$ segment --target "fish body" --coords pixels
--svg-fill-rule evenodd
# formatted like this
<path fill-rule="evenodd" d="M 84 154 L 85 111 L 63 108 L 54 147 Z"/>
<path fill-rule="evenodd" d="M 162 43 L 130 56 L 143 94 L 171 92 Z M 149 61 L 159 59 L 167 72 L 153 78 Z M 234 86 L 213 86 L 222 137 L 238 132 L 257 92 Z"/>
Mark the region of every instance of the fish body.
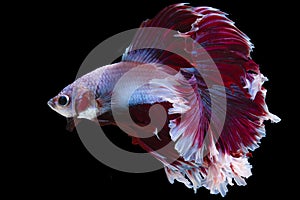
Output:
<path fill-rule="evenodd" d="M 150 76 L 158 78 L 160 71 L 156 69 L 154 64 L 144 68 L 138 67 L 143 64 L 132 62 L 122 62 L 114 64 L 103 66 L 79 78 L 71 84 L 66 87 L 55 97 L 48 101 L 48 105 L 54 110 L 66 117 L 72 117 L 90 119 L 90 120 L 107 112 L 110 111 L 112 93 L 117 82 L 130 70 L 130 76 L 135 77 L 134 79 L 131 78 L 126 80 L 114 93 L 117 99 L 113 102 L 121 107 L 124 106 L 131 106 L 143 104 L 152 104 L 156 102 L 161 102 L 165 101 L 164 99 L 155 95 L 155 89 L 150 87 L 144 80 L 151 80 Z M 62 95 L 68 95 L 70 98 L 67 106 L 60 106 L 58 100 Z M 123 98 L 130 87 L 134 89 L 129 99 Z"/>
<path fill-rule="evenodd" d="M 237 185 L 246 185 L 245 179 L 251 175 L 251 166 L 248 160 L 251 151 L 256 149 L 261 138 L 265 136 L 264 120 L 279 122 L 280 118 L 270 113 L 265 101 L 266 90 L 262 85 L 267 79 L 260 71 L 259 66 L 249 57 L 253 47 L 248 37 L 235 26 L 233 22 L 226 17 L 225 13 L 211 7 L 192 7 L 185 4 L 175 4 L 164 9 L 153 18 L 142 23 L 140 28 L 149 27 L 158 27 L 178 31 L 177 37 L 184 39 L 190 37 L 204 48 L 202 49 L 190 49 L 178 42 L 168 42 L 163 38 L 170 33 L 166 31 L 162 38 L 151 39 L 151 34 L 146 34 L 143 30 L 139 31 L 124 54 L 121 62 L 101 67 L 81 77 L 66 87 L 56 96 L 48 101 L 48 105 L 54 110 L 65 117 L 77 119 L 84 118 L 97 122 L 101 125 L 118 125 L 116 118 L 112 113 L 114 109 L 121 113 L 128 108 L 134 122 L 141 126 L 147 126 L 151 121 L 148 113 L 152 105 L 160 105 L 166 110 L 166 121 L 158 132 L 157 125 L 153 124 L 148 130 L 155 137 L 147 138 L 133 137 L 133 142 L 141 146 L 164 164 L 168 180 L 172 183 L 176 180 L 183 183 L 196 192 L 199 187 L 206 187 L 213 194 L 220 193 L 223 197 L 228 190 L 227 185 L 233 185 L 233 179 Z M 185 51 L 189 51 L 194 58 L 202 54 L 203 49 L 210 55 L 222 77 L 222 84 L 213 76 L 213 70 L 206 60 L 186 60 L 171 52 L 153 48 L 137 49 L 138 45 L 156 41 L 172 49 L 181 48 Z M 226 117 L 219 138 L 215 133 L 220 125 L 222 114 Z M 156 150 L 171 142 L 172 150 L 167 152 L 160 152 Z M 221 104 L 220 98 L 226 101 L 226 111 Z M 214 109 L 217 115 L 213 117 L 213 102 L 217 105 Z M 210 80 L 213 84 L 208 86 L 205 80 Z M 123 125 L 129 122 L 120 120 Z M 177 158 L 170 163 L 168 159 Z M 197 69 L 201 69 L 202 75 Z"/>

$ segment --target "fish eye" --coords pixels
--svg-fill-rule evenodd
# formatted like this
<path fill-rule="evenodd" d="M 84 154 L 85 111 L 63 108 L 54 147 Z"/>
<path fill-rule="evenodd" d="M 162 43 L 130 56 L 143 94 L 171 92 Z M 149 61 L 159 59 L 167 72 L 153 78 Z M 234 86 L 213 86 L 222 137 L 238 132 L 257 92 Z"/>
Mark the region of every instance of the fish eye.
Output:
<path fill-rule="evenodd" d="M 61 106 L 67 106 L 69 103 L 69 97 L 67 95 L 63 95 L 59 97 L 58 100 L 58 104 Z"/>

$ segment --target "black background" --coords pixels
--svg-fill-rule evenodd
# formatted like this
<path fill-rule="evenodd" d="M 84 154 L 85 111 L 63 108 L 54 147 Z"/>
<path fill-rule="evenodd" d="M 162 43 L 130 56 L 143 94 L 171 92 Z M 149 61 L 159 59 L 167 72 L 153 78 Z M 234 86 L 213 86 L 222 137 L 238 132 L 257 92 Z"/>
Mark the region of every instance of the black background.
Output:
<path fill-rule="evenodd" d="M 182 184 L 177 182 L 173 185 L 169 183 L 163 170 L 142 174 L 131 174 L 114 170 L 97 161 L 84 147 L 75 131 L 71 134 L 65 130 L 66 120 L 46 106 L 46 102 L 68 84 L 74 81 L 78 69 L 84 59 L 93 48 L 109 37 L 122 31 L 138 27 L 142 21 L 153 16 L 166 6 L 180 1 L 150 1 L 142 0 L 137 2 L 129 1 L 106 1 L 97 4 L 83 3 L 56 4 L 52 3 L 26 5 L 20 17 L 16 19 L 17 24 L 15 28 L 24 33 L 17 36 L 25 43 L 18 50 L 21 54 L 30 52 L 23 61 L 32 66 L 24 73 L 25 79 L 24 83 L 29 83 L 29 88 L 22 88 L 20 93 L 27 98 L 24 108 L 29 114 L 22 121 L 27 121 L 22 127 L 22 135 L 18 135 L 18 140 L 21 144 L 18 152 L 12 159 L 15 163 L 7 185 L 14 189 L 9 195 L 29 195 L 35 197 L 51 196 L 55 198 L 64 197 L 74 198 L 79 196 L 100 199 L 114 198 L 120 194 L 122 198 L 139 199 L 147 197 L 159 199 L 163 196 L 175 198 L 194 199 L 221 199 L 221 195 L 210 195 L 208 189 L 200 188 L 196 194 Z M 249 36 L 255 47 L 252 57 L 260 65 L 262 73 L 270 79 L 264 85 L 268 89 L 267 100 L 270 111 L 282 118 L 280 124 L 272 124 L 266 121 L 267 137 L 262 139 L 262 146 L 255 151 L 250 161 L 253 167 L 253 174 L 247 181 L 247 186 L 242 187 L 234 186 L 229 186 L 229 191 L 224 199 L 245 199 L 266 197 L 273 198 L 280 194 L 288 195 L 292 193 L 285 188 L 291 183 L 286 179 L 292 176 L 291 162 L 287 156 L 290 150 L 286 150 L 286 138 L 290 137 L 288 129 L 288 111 L 283 93 L 287 93 L 284 81 L 283 69 L 288 64 L 284 54 L 288 48 L 282 38 L 287 29 L 283 27 L 284 20 L 282 11 L 286 5 L 274 2 L 262 5 L 262 1 L 206 0 L 198 1 L 190 1 L 192 6 L 210 6 L 215 7 L 229 14 L 229 18 L 233 20 L 239 28 Z M 118 145 L 130 148 L 130 138 L 121 132 L 115 127 L 105 127 L 106 134 Z"/>

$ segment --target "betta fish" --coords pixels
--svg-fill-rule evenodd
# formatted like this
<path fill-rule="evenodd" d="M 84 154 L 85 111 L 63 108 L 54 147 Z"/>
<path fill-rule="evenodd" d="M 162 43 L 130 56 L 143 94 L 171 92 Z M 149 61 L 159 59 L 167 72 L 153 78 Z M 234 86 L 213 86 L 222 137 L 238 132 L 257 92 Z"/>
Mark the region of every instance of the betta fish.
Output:
<path fill-rule="evenodd" d="M 205 187 L 213 194 L 220 194 L 225 197 L 228 185 L 246 185 L 245 179 L 251 176 L 251 166 L 247 159 L 252 156 L 251 152 L 257 148 L 261 138 L 265 136 L 264 120 L 279 122 L 280 118 L 270 113 L 265 101 L 266 89 L 261 85 L 268 80 L 260 71 L 259 67 L 250 56 L 253 46 L 248 37 L 234 25 L 225 12 L 209 7 L 193 7 L 186 4 L 175 4 L 165 8 L 152 19 L 147 20 L 142 23 L 131 43 L 124 53 L 120 62 L 100 67 L 82 76 L 66 87 L 56 96 L 48 101 L 48 105 L 54 110 L 68 119 L 68 126 L 71 130 L 82 119 L 92 120 L 101 125 L 120 125 L 133 132 L 139 132 L 125 120 L 117 119 L 113 112 L 114 108 L 119 113 L 128 108 L 132 120 L 139 127 L 147 127 L 152 137 L 138 137 L 138 133 L 132 136 L 133 143 L 138 145 L 162 162 L 169 182 L 174 184 L 174 179 L 183 183 L 196 192 L 198 188 Z M 149 118 L 149 112 L 154 105 L 160 105 L 166 112 L 166 121 L 159 130 L 154 126 L 148 127 L 153 119 Z M 161 36 L 157 38 L 154 33 L 142 30 L 150 27 L 163 29 Z M 200 59 L 205 50 L 215 65 L 214 70 L 207 60 Z M 181 51 L 191 55 L 191 59 L 186 59 L 171 50 Z M 159 152 L 158 150 L 169 143 L 174 151 Z M 215 69 L 217 69 L 222 81 L 216 78 Z M 126 80 L 122 85 L 117 83 L 126 76 Z M 161 48 L 154 48 L 151 43 L 159 44 Z M 203 48 L 195 48 L 195 42 Z M 191 38 L 193 42 L 187 42 L 187 38 Z M 180 39 L 172 41 L 169 37 Z"/>

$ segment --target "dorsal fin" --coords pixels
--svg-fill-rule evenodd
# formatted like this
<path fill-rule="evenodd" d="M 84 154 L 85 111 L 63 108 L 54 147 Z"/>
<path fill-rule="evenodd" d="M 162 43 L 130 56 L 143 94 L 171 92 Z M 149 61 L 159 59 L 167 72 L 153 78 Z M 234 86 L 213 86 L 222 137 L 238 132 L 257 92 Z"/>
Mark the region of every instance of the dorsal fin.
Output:
<path fill-rule="evenodd" d="M 187 67 L 191 67 L 191 64 L 184 59 L 177 55 L 171 53 L 166 50 L 171 49 L 177 45 L 182 46 L 182 42 L 185 40 L 178 40 L 174 36 L 172 32 L 170 36 L 169 30 L 173 30 L 182 33 L 190 31 L 192 27 L 191 26 L 192 24 L 200 15 L 190 9 L 191 7 L 182 3 L 169 6 L 164 9 L 160 12 L 152 19 L 144 21 L 141 25 L 129 47 L 127 49 L 122 58 L 123 61 L 127 61 L 143 63 L 158 63 L 167 65 L 174 68 Z M 151 27 L 163 28 L 166 30 L 158 29 L 144 29 Z M 151 47 L 149 48 L 141 48 L 139 47 Z M 156 48 L 159 47 L 160 49 Z"/>
<path fill-rule="evenodd" d="M 240 80 L 240 76 L 246 78 L 248 70 L 259 74 L 258 66 L 250 57 L 250 53 L 253 47 L 248 37 L 237 28 L 232 21 L 227 18 L 225 13 L 210 7 L 192 7 L 185 4 L 176 4 L 167 7 L 160 12 L 152 19 L 144 21 L 141 25 L 129 47 L 123 55 L 122 61 L 127 61 L 143 63 L 156 63 L 163 64 L 178 70 L 181 68 L 190 68 L 194 66 L 205 68 L 205 59 L 197 63 L 191 60 L 187 60 L 169 51 L 181 48 L 186 52 L 188 48 L 192 52 L 201 55 L 199 50 L 192 49 L 191 44 L 185 44 L 186 40 L 184 38 L 189 37 L 200 44 L 210 56 L 216 64 L 221 74 L 227 88 L 232 84 L 236 84 L 241 88 L 245 86 Z M 143 29 L 151 27 L 164 28 L 165 30 L 154 30 Z M 170 30 L 178 32 L 175 36 Z M 162 33 L 157 33 L 159 31 Z"/>

